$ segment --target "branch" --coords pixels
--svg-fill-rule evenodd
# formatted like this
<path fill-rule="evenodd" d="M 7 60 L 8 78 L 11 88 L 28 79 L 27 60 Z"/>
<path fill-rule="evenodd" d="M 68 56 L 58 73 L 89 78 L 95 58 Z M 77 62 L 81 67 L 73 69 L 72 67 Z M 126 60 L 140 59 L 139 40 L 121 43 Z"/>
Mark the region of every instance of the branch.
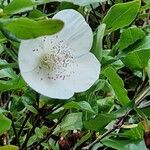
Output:
<path fill-rule="evenodd" d="M 13 141 L 14 141 L 16 142 L 12 144 L 18 144 L 19 147 L 20 145 L 20 144 L 18 136 L 15 125 L 13 117 L 10 113 L 8 116 L 10 120 L 11 118 L 12 123 L 12 127 L 15 137 Z"/>

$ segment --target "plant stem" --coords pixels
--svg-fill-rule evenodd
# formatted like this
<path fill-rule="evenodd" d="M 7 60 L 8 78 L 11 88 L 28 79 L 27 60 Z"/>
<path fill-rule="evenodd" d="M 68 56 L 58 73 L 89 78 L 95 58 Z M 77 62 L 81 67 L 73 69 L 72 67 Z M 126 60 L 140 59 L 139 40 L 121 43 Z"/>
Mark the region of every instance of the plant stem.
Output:
<path fill-rule="evenodd" d="M 22 125 L 18 133 L 18 138 L 19 138 L 27 122 L 31 115 L 31 113 L 28 113 L 26 116 L 26 117 L 23 123 L 22 124 Z"/>
<path fill-rule="evenodd" d="M 39 117 L 40 116 L 35 116 L 35 119 L 37 117 L 37 119 L 36 119 L 32 128 L 32 129 L 28 131 L 26 138 L 23 144 L 22 143 L 22 147 L 21 150 L 27 150 L 27 145 L 30 138 L 34 131 L 37 126 L 37 125 L 39 122 Z"/>

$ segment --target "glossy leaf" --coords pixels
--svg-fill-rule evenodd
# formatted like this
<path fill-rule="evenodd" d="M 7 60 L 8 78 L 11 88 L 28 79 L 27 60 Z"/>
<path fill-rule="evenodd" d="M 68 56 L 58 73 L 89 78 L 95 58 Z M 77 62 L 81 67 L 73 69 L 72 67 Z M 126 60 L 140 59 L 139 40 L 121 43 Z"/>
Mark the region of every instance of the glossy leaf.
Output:
<path fill-rule="evenodd" d="M 102 55 L 103 45 L 102 47 L 103 43 L 103 39 L 105 31 L 106 25 L 105 24 L 101 24 L 98 28 L 96 33 L 94 37 L 94 43 L 93 44 L 92 53 L 94 53 L 98 60 L 101 61 Z"/>
<path fill-rule="evenodd" d="M 14 20 L 5 25 L 4 24 L 4 29 L 5 29 L 13 33 L 17 38 L 24 39 L 35 38 L 44 35 L 49 35 L 54 34 L 60 31 L 63 27 L 63 22 L 59 20 L 52 20 L 54 19 L 35 21 L 31 19 L 25 18 L 20 18 L 15 20 Z"/>
<path fill-rule="evenodd" d="M 19 89 L 25 87 L 26 85 L 25 81 L 20 77 L 20 76 L 16 78 L 11 80 L 6 81 L 2 80 L 0 80 L 0 90 L 1 92 L 4 91 L 2 92 L 16 89 Z"/>
<path fill-rule="evenodd" d="M 118 150 L 147 150 L 147 149 L 143 141 L 137 140 L 138 141 L 126 140 L 122 141 L 124 140 L 107 139 L 104 139 L 103 141 L 102 139 L 102 143 L 108 147 Z"/>
<path fill-rule="evenodd" d="M 136 27 L 132 27 L 124 30 L 123 31 L 121 34 L 120 38 L 118 42 L 113 49 L 118 49 L 116 50 L 120 51 L 135 43 L 137 41 L 142 39 L 146 36 L 144 32 L 144 30 L 143 32 L 140 28 Z"/>
<path fill-rule="evenodd" d="M 12 14 L 10 15 L 14 14 L 26 11 L 33 9 L 33 6 L 35 6 L 35 3 L 31 0 L 13 0 L 12 2 L 7 5 L 4 9 L 4 14 Z"/>
<path fill-rule="evenodd" d="M 108 79 L 114 91 L 119 102 L 123 105 L 127 105 L 130 101 L 127 95 L 127 91 L 125 90 L 123 81 L 112 67 L 107 67 L 104 72 L 105 72 L 105 75 Z"/>
<path fill-rule="evenodd" d="M 141 50 L 137 50 L 129 53 L 125 56 L 121 58 L 121 59 L 126 66 L 133 69 L 142 70 L 146 67 L 147 67 L 148 63 L 148 61 L 150 58 L 150 49 L 143 49 Z"/>
<path fill-rule="evenodd" d="M 77 102 L 73 101 L 71 102 L 70 102 L 64 105 L 64 108 L 69 109 L 73 108 L 85 111 L 91 113 L 95 113 L 93 109 L 91 107 L 89 103 L 85 101 L 83 101 Z"/>
<path fill-rule="evenodd" d="M 83 124 L 82 123 L 82 113 L 80 112 L 76 113 L 71 113 L 67 115 L 66 116 L 64 120 L 62 121 L 61 125 L 61 129 L 64 131 L 78 129 L 82 129 Z"/>
<path fill-rule="evenodd" d="M 0 135 L 4 133 L 5 132 L 10 129 L 11 125 L 11 120 L 6 117 L 2 114 L 0 114 Z"/>
<path fill-rule="evenodd" d="M 134 1 L 133 1 L 125 3 L 121 3 L 113 5 L 110 9 L 107 14 L 104 18 L 103 23 L 107 24 L 106 25 L 106 28 L 108 32 L 110 32 L 126 26 L 127 26 L 132 23 L 132 22 L 135 18 L 138 12 L 139 12 L 140 6 L 140 0 L 136 0 Z"/>
<path fill-rule="evenodd" d="M 85 128 L 93 131 L 99 131 L 104 129 L 112 120 L 116 119 L 116 116 L 115 116 L 111 114 L 100 114 L 98 115 L 93 119 L 85 121 L 84 120 L 84 124 Z"/>

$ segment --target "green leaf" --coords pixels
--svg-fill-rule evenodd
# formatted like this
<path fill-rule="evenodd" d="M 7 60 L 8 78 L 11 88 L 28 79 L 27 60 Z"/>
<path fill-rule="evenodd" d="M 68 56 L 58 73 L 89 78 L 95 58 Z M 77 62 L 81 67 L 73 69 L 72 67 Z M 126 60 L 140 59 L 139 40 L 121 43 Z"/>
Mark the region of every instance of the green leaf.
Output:
<path fill-rule="evenodd" d="M 101 141 L 103 142 L 102 143 L 108 147 L 110 147 L 116 150 L 128 150 L 125 146 L 125 144 L 118 140 L 109 139 L 105 139 Z"/>
<path fill-rule="evenodd" d="M 126 131 L 124 131 L 124 133 L 122 135 L 127 138 L 134 140 L 142 140 L 143 138 L 143 134 L 144 130 L 142 125 L 140 122 L 137 127 L 132 128 Z"/>
<path fill-rule="evenodd" d="M 91 133 L 90 132 L 85 135 L 80 139 L 79 139 L 73 149 L 74 150 L 78 149 L 76 148 L 78 147 L 88 140 L 91 136 Z"/>
<path fill-rule="evenodd" d="M 5 132 L 10 129 L 11 125 L 11 120 L 6 117 L 2 114 L 0 114 L 0 135 L 4 133 Z"/>
<path fill-rule="evenodd" d="M 134 141 L 128 140 L 122 140 L 118 139 L 120 140 L 112 139 L 104 139 L 103 138 L 102 143 L 108 147 L 110 147 L 116 150 L 147 150 L 146 145 L 145 147 L 144 141 L 138 141 L 140 140 L 135 141 L 134 139 Z"/>
<path fill-rule="evenodd" d="M 38 126 L 35 130 L 35 136 L 37 136 L 37 138 L 41 139 L 41 138 L 45 137 L 44 136 L 48 131 L 48 127 L 44 126 L 40 127 L 42 128 L 38 128 Z"/>
<path fill-rule="evenodd" d="M 97 103 L 99 107 L 99 111 L 104 112 L 109 112 L 112 107 L 113 107 L 114 103 L 114 96 L 109 96 L 107 97 L 106 97 L 102 99 L 97 100 Z"/>
<path fill-rule="evenodd" d="M 93 131 L 100 131 L 104 129 L 109 123 L 115 119 L 116 119 L 116 116 L 112 114 L 100 114 L 98 115 L 93 119 L 85 121 L 84 120 L 84 124 L 85 128 Z"/>
<path fill-rule="evenodd" d="M 35 114 L 38 114 L 38 112 L 33 106 L 26 104 L 25 105 L 28 111 L 29 110 L 31 112 Z"/>
<path fill-rule="evenodd" d="M 103 39 L 105 31 L 106 25 L 105 24 L 101 24 L 98 28 L 95 37 L 94 35 L 94 40 L 93 47 L 91 52 L 94 54 L 95 54 L 95 55 L 100 62 L 102 57 L 103 43 Z"/>
<path fill-rule="evenodd" d="M 87 111 L 87 112 L 95 114 L 94 110 L 92 108 L 88 102 L 84 101 L 77 102 L 73 101 L 71 102 L 70 102 L 64 105 L 64 108 L 69 109 L 73 108 L 85 111 Z"/>
<path fill-rule="evenodd" d="M 140 2 L 141 4 L 140 0 L 137 0 L 133 1 L 125 3 L 121 3 L 113 5 L 110 9 L 107 14 L 104 18 L 103 23 L 107 24 L 106 25 L 106 29 L 109 31 L 107 32 L 111 32 L 120 28 L 127 26 L 132 23 L 132 22 L 135 18 L 138 12 L 139 12 L 140 6 Z"/>
<path fill-rule="evenodd" d="M 34 8 L 32 7 L 36 5 L 35 4 L 32 0 L 13 0 L 13 1 L 9 3 L 5 8 L 4 6 L 4 14 L 12 14 L 10 15 L 23 12 L 28 11 Z"/>
<path fill-rule="evenodd" d="M 135 42 L 144 38 L 145 36 L 144 30 L 143 32 L 140 28 L 136 27 L 131 27 L 129 28 L 122 31 L 124 32 L 122 32 L 119 40 L 113 49 L 118 49 L 116 50 L 120 51 L 135 43 Z"/>
<path fill-rule="evenodd" d="M 5 113 L 9 112 L 8 111 L 0 107 L 0 114 Z"/>
<path fill-rule="evenodd" d="M 9 68 L 10 66 L 11 65 L 4 60 L 0 59 L 0 78 L 2 78 L 9 77 L 7 78 L 15 79 L 17 76 L 13 70 L 12 68 Z"/>
<path fill-rule="evenodd" d="M 0 146 L 0 150 L 18 150 L 20 149 L 16 146 L 12 145 L 7 145 L 5 146 Z"/>
<path fill-rule="evenodd" d="M 137 43 L 136 44 L 134 48 L 134 50 L 148 49 L 150 49 L 150 35 L 148 36 L 146 36 L 141 42 Z"/>
<path fill-rule="evenodd" d="M 64 119 L 61 124 L 61 130 L 65 131 L 70 130 L 78 129 L 82 129 L 83 124 L 82 123 L 82 113 L 80 112 L 78 113 L 71 113 L 67 115 Z"/>
<path fill-rule="evenodd" d="M 62 21 L 58 20 L 51 19 L 47 20 L 34 21 L 34 20 L 26 18 L 18 18 L 20 19 L 16 19 L 4 25 L 4 29 L 9 30 L 7 31 L 14 33 L 17 38 L 24 39 L 34 38 L 45 35 L 49 35 L 54 34 L 58 32 L 62 29 L 64 24 L 63 23 Z"/>
<path fill-rule="evenodd" d="M 129 53 L 125 56 L 121 58 L 121 59 L 126 66 L 130 68 L 138 70 L 143 70 L 146 66 L 147 68 L 148 62 L 148 61 L 150 58 L 150 49 L 144 49 L 140 50 L 137 50 Z"/>
<path fill-rule="evenodd" d="M 123 81 L 122 80 L 116 72 L 112 67 L 107 67 L 104 71 L 105 75 L 108 79 L 115 93 L 117 98 L 122 105 L 127 105 L 130 101 L 130 100 L 127 95 L 127 91 L 125 90 Z"/>
<path fill-rule="evenodd" d="M 29 14 L 28 18 L 36 18 L 34 19 L 39 18 L 47 17 L 46 16 L 46 14 L 45 14 L 39 10 L 35 9 L 33 9 Z"/>
<path fill-rule="evenodd" d="M 26 84 L 24 80 L 19 76 L 15 79 L 14 79 L 6 81 L 0 80 L 0 91 L 2 92 L 10 90 L 19 89 L 26 86 Z"/>

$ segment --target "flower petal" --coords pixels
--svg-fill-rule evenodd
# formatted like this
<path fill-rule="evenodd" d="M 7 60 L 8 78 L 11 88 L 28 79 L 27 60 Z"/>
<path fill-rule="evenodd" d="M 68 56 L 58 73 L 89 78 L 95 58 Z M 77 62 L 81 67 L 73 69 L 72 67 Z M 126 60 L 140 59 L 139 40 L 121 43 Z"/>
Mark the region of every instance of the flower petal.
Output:
<path fill-rule="evenodd" d="M 101 66 L 99 62 L 96 58 L 92 53 L 88 53 L 88 54 L 83 55 L 75 60 L 77 65 L 77 67 L 76 67 L 74 75 L 71 81 L 69 82 L 72 82 L 72 87 L 73 85 L 74 92 L 81 92 L 85 91 L 90 88 L 99 77 L 100 71 L 100 66 Z"/>
<path fill-rule="evenodd" d="M 39 38 L 27 40 L 22 40 L 20 45 L 18 57 L 19 61 L 19 66 L 22 72 L 27 72 L 31 71 L 37 67 L 38 62 L 40 54 L 44 52 L 43 51 L 42 38 L 41 37 Z"/>
<path fill-rule="evenodd" d="M 30 71 L 32 72 L 23 72 L 21 73 L 24 79 L 30 87 L 39 93 L 45 96 L 58 99 L 68 99 L 72 97 L 74 93 L 69 87 L 71 86 L 64 80 L 65 81 L 59 80 L 50 80 L 46 78 L 47 77 L 43 75 L 41 79 L 41 76 L 34 71 Z"/>
<path fill-rule="evenodd" d="M 55 19 L 59 19 L 63 21 L 64 21 L 64 28 L 57 34 L 59 38 L 64 40 L 65 41 L 70 45 L 73 52 L 76 56 L 79 56 L 86 53 L 91 49 L 93 41 L 93 35 L 92 31 L 90 27 L 86 22 L 83 16 L 78 12 L 72 9 L 66 9 L 68 10 L 63 10 L 57 13 L 53 18 Z"/>

